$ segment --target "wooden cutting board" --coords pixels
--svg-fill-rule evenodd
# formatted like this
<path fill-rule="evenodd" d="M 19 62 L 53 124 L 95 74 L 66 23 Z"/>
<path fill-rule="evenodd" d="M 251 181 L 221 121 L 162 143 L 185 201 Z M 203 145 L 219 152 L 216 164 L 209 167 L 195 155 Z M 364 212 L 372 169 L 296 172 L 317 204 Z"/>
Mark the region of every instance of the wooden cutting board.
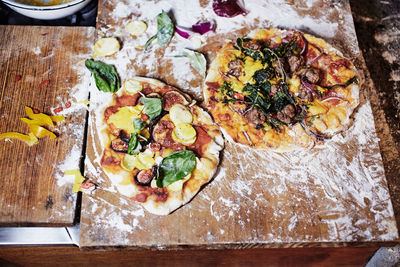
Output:
<path fill-rule="evenodd" d="M 324 147 L 316 148 L 306 152 L 282 154 L 252 150 L 226 142 L 217 176 L 190 203 L 167 216 L 155 216 L 145 211 L 137 204 L 119 195 L 101 170 L 99 163 L 101 151 L 95 125 L 95 117 L 90 112 L 85 171 L 85 175 L 99 184 L 99 188 L 91 195 L 83 195 L 81 219 L 80 246 L 86 248 L 111 246 L 162 249 L 169 248 L 196 247 L 214 248 L 253 247 L 333 246 L 363 245 L 398 240 L 398 232 L 387 185 L 370 103 L 370 96 L 375 102 L 373 87 L 358 47 L 354 26 L 348 1 L 331 2 L 321 1 L 245 1 L 250 14 L 245 17 L 240 16 L 232 19 L 216 17 L 211 8 L 211 1 L 194 1 L 187 2 L 173 1 L 99 1 L 98 36 L 117 36 L 123 45 L 122 50 L 114 56 L 102 60 L 115 65 L 123 80 L 136 75 L 160 79 L 189 93 L 200 101 L 202 100 L 201 85 L 203 77 L 186 62 L 170 57 L 184 47 L 192 47 L 193 43 L 175 35 L 168 47 L 154 48 L 145 54 L 139 47 L 155 32 L 155 17 L 162 9 L 174 15 L 176 23 L 182 26 L 189 26 L 201 19 L 217 19 L 217 33 L 204 36 L 201 45 L 195 49 L 206 54 L 209 63 L 215 56 L 215 51 L 224 44 L 224 40 L 246 35 L 252 29 L 274 26 L 297 29 L 322 37 L 354 61 L 364 80 L 360 93 L 360 106 L 354 116 L 353 126 L 347 131 L 337 136 Z M 125 32 L 124 27 L 130 19 L 142 19 L 150 26 L 144 37 L 133 38 Z M 388 126 L 381 122 L 376 126 L 380 129 Z"/>
<path fill-rule="evenodd" d="M 87 44 L 93 42 L 94 28 L 73 27 L 0 26 L 0 133 L 9 132 L 18 132 L 27 134 L 30 128 L 19 119 L 27 116 L 23 107 L 28 106 L 44 113 L 51 115 L 56 107 L 65 107 L 65 103 L 70 102 L 72 106 L 60 113 L 66 117 L 65 121 L 57 123 L 53 131 L 59 136 L 53 140 L 46 138 L 40 139 L 38 144 L 31 147 L 18 140 L 0 140 L 0 225 L 5 226 L 22 225 L 39 226 L 37 225 L 60 226 L 71 225 L 74 221 L 78 195 L 71 192 L 72 184 L 64 179 L 61 167 L 75 169 L 80 167 L 87 111 L 76 103 L 81 98 L 87 98 L 88 91 L 85 87 L 79 88 L 80 94 L 76 94 L 76 86 L 81 83 L 82 77 L 77 68 L 83 59 L 90 56 L 91 49 Z"/>

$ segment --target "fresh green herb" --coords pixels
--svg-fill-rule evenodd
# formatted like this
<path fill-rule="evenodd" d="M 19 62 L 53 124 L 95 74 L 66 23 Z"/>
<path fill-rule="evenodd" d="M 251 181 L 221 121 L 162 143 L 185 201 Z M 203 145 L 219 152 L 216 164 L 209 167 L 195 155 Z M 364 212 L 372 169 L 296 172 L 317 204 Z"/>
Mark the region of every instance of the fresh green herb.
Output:
<path fill-rule="evenodd" d="M 162 103 L 161 99 L 157 98 L 150 98 L 142 97 L 141 99 L 141 103 L 144 104 L 144 113 L 148 115 L 150 119 L 151 120 L 161 114 L 162 110 Z"/>
<path fill-rule="evenodd" d="M 143 148 L 138 140 L 138 134 L 136 133 L 132 133 L 131 136 L 128 146 L 128 154 L 133 155 L 137 155 L 140 151 Z"/>
<path fill-rule="evenodd" d="M 182 179 L 192 172 L 195 167 L 196 163 L 196 158 L 194 152 L 190 150 L 182 150 L 184 151 L 179 151 L 172 153 L 163 159 L 158 169 L 158 173 L 156 183 L 158 188 L 162 188 L 167 186 L 172 183 Z"/>
<path fill-rule="evenodd" d="M 359 82 L 357 77 L 355 76 L 351 78 L 345 83 L 343 84 L 336 84 L 332 86 L 328 87 L 326 87 L 330 90 L 340 87 L 341 87 L 345 88 L 351 84 L 358 84 Z"/>
<path fill-rule="evenodd" d="M 247 96 L 250 100 L 253 107 L 257 107 L 259 109 L 266 115 L 268 114 L 268 110 L 271 106 L 270 99 L 268 92 L 265 88 L 257 86 L 257 85 L 248 84 L 243 88 L 243 92 L 248 92 Z"/>
<path fill-rule="evenodd" d="M 146 127 L 147 123 L 142 120 L 138 118 L 134 118 L 133 121 L 133 127 L 136 133 L 137 132 L 138 132 L 142 130 Z"/>
<path fill-rule="evenodd" d="M 118 74 L 114 66 L 98 61 L 93 60 L 88 58 L 85 62 L 85 66 L 92 72 L 98 90 L 105 92 L 110 92 L 114 93 L 118 91 L 120 87 L 120 79 Z"/>
<path fill-rule="evenodd" d="M 153 41 L 153 40 L 157 39 L 157 42 L 159 46 L 163 46 L 167 44 L 171 39 L 173 35 L 174 31 L 174 25 L 171 19 L 165 11 L 163 10 L 162 12 L 157 15 L 157 33 L 148 40 L 145 45 L 145 50 L 147 50 L 150 46 Z"/>
<path fill-rule="evenodd" d="M 225 96 L 233 97 L 233 93 L 234 93 L 233 89 L 231 88 L 231 84 L 229 82 L 225 81 L 224 82 L 219 89 L 219 93 L 220 91 L 224 97 Z"/>
<path fill-rule="evenodd" d="M 242 51 L 246 56 L 250 56 L 251 57 L 255 60 L 261 60 L 263 64 L 264 62 L 264 56 L 262 52 L 258 50 L 254 50 L 243 46 L 243 43 L 246 42 L 250 41 L 252 39 L 242 38 L 237 38 L 236 43 L 236 47 L 237 49 Z"/>
<path fill-rule="evenodd" d="M 174 56 L 177 57 L 186 57 L 190 60 L 190 64 L 198 71 L 204 76 L 205 76 L 206 72 L 206 60 L 203 54 L 198 52 L 187 49 L 186 49 L 179 55 Z"/>
<path fill-rule="evenodd" d="M 270 71 L 267 69 L 263 69 L 256 71 L 253 76 L 254 80 L 258 83 L 263 83 L 267 82 L 271 75 Z"/>
<path fill-rule="evenodd" d="M 281 58 L 285 56 L 289 53 L 293 53 L 299 51 L 299 47 L 295 40 L 298 38 L 292 38 L 289 43 L 280 45 L 280 46 L 274 49 L 274 53 Z"/>

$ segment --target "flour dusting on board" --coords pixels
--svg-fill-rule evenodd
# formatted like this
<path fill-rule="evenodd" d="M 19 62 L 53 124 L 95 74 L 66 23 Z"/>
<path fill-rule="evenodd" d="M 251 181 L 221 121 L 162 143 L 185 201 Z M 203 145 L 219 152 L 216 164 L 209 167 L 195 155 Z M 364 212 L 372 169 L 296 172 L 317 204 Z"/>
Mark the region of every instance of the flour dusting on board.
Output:
<path fill-rule="evenodd" d="M 330 140 L 324 145 L 311 150 L 283 154 L 251 149 L 228 142 L 222 156 L 222 162 L 213 180 L 188 204 L 167 217 L 160 217 L 145 212 L 141 206 L 117 194 L 114 186 L 101 175 L 99 164 L 102 153 L 93 139 L 88 145 L 95 148 L 90 160 L 86 159 L 86 172 L 92 177 L 98 178 L 102 187 L 95 196 L 85 199 L 91 210 L 83 209 L 83 225 L 91 224 L 91 231 L 82 235 L 89 245 L 116 245 L 150 246 L 161 249 L 166 245 L 192 244 L 196 239 L 195 245 L 237 243 L 281 244 L 286 242 L 309 242 L 382 241 L 397 238 L 397 231 L 384 174 L 371 108 L 364 91 L 361 95 L 361 104 L 354 116 L 354 121 L 348 130 Z M 184 48 L 197 49 L 199 40 L 184 39 L 176 34 L 166 48 L 160 48 L 156 45 L 146 52 L 139 48 L 157 31 L 155 16 L 163 10 L 172 14 L 178 25 L 188 27 L 200 20 L 213 19 L 217 23 L 216 33 L 210 32 L 203 36 L 200 51 L 216 35 L 221 37 L 218 41 L 222 47 L 226 34 L 247 28 L 252 29 L 273 26 L 297 29 L 334 41 L 340 34 L 345 55 L 354 59 L 359 55 L 351 14 L 341 0 L 336 2 L 316 0 L 298 1 L 294 4 L 276 0 L 268 1 L 247 0 L 244 5 L 250 14 L 233 18 L 224 18 L 216 16 L 211 7 L 212 1 L 139 1 L 119 1 L 109 15 L 113 22 L 106 21 L 98 28 L 100 36 L 117 37 L 123 44 L 122 49 L 113 56 L 99 60 L 115 65 L 122 80 L 138 75 L 164 80 L 202 100 L 201 82 L 192 82 L 202 76 L 184 59 L 171 57 Z M 112 95 L 100 92 L 91 84 L 91 115 L 97 110 L 103 108 Z M 148 26 L 147 33 L 133 39 L 125 30 L 125 25 L 131 20 L 144 20 Z M 94 136 L 98 134 L 95 128 L 101 124 L 91 116 L 89 124 L 89 133 Z M 154 227 L 162 227 L 165 231 L 154 231 Z M 104 231 L 113 232 L 109 237 Z M 167 223 L 175 222 L 174 226 Z"/>

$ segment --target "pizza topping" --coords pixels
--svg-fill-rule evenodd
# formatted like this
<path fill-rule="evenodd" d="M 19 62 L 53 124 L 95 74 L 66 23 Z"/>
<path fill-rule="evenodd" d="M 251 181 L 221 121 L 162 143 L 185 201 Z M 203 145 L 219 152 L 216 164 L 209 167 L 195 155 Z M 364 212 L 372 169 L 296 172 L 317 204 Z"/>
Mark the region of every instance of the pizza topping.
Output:
<path fill-rule="evenodd" d="M 228 74 L 229 74 L 233 76 L 238 77 L 241 75 L 242 71 L 242 69 L 243 61 L 239 59 L 237 59 L 230 61 L 228 64 L 228 69 L 229 67 Z"/>
<path fill-rule="evenodd" d="M 148 170 L 143 170 L 139 171 L 137 175 L 134 177 L 134 181 L 139 185 L 144 186 L 149 186 L 153 178 L 157 172 L 157 168 L 153 168 Z"/>
<path fill-rule="evenodd" d="M 165 187 L 175 182 L 184 178 L 192 172 L 196 165 L 196 158 L 194 152 L 189 150 L 184 150 L 169 154 L 168 156 L 164 158 L 160 165 L 158 169 L 157 182 L 157 187 L 161 188 Z"/>
<path fill-rule="evenodd" d="M 291 123 L 292 119 L 295 117 L 296 113 L 295 107 L 291 104 L 287 104 L 282 110 L 277 112 L 277 119 L 278 119 L 283 122 L 287 124 Z"/>
<path fill-rule="evenodd" d="M 144 113 L 149 116 L 150 120 L 154 119 L 155 118 L 161 114 L 162 110 L 162 104 L 161 99 L 157 98 L 152 98 L 142 97 L 141 99 L 140 97 L 140 102 L 144 104 Z"/>
<path fill-rule="evenodd" d="M 142 89 L 142 84 L 138 81 L 133 79 L 129 79 L 124 82 L 124 88 L 126 92 L 130 93 L 135 94 L 141 91 Z"/>
<path fill-rule="evenodd" d="M 303 75 L 307 81 L 308 79 L 308 81 L 313 84 L 317 84 L 320 81 L 321 77 L 321 71 L 318 69 L 314 68 L 310 68 L 306 70 Z"/>
<path fill-rule="evenodd" d="M 153 152 L 160 151 L 161 147 L 161 144 L 154 142 L 156 143 L 151 143 L 150 146 L 150 148 Z"/>
<path fill-rule="evenodd" d="M 114 151 L 119 152 L 128 152 L 128 143 L 127 143 L 119 138 L 118 138 L 111 141 L 111 147 Z"/>
<path fill-rule="evenodd" d="M 171 107 L 177 104 L 187 105 L 188 103 L 188 102 L 184 96 L 177 91 L 168 91 L 163 95 L 162 102 L 162 108 L 167 111 L 169 111 Z"/>
<path fill-rule="evenodd" d="M 259 109 L 254 107 L 252 108 L 244 114 L 244 116 L 249 123 L 255 126 L 256 126 L 265 122 L 266 118 L 262 111 Z"/>
<path fill-rule="evenodd" d="M 169 114 L 172 121 L 175 125 L 176 125 L 180 123 L 191 123 L 193 119 L 193 117 L 190 111 L 184 106 L 180 104 L 175 104 L 175 105 L 171 107 Z"/>
<path fill-rule="evenodd" d="M 292 55 L 288 58 L 288 63 L 290 68 L 290 72 L 293 73 L 299 70 L 300 68 L 304 63 L 304 62 L 303 58 L 298 56 Z"/>
<path fill-rule="evenodd" d="M 192 144 L 188 146 L 189 149 L 195 152 L 198 157 L 202 157 L 203 155 L 203 149 L 205 145 L 210 143 L 212 140 L 210 136 L 203 128 L 199 126 L 195 126 L 194 128 L 195 128 L 197 135 L 196 141 Z"/>
<path fill-rule="evenodd" d="M 143 152 L 139 153 L 133 160 L 133 163 L 136 168 L 140 170 L 146 170 L 150 169 L 154 166 L 155 162 L 154 157 L 153 159 L 154 153 L 149 149 L 148 149 Z"/>
<path fill-rule="evenodd" d="M 196 130 L 190 124 L 186 123 L 181 123 L 177 124 L 173 131 L 171 135 L 173 140 L 184 145 L 189 145 L 194 143 L 196 139 Z"/>
<path fill-rule="evenodd" d="M 125 94 L 116 98 L 116 105 L 119 106 L 123 107 L 124 106 L 135 106 L 137 102 L 137 100 L 139 96 L 139 94 L 129 95 L 125 95 Z"/>
<path fill-rule="evenodd" d="M 135 106 L 128 106 L 120 107 L 117 111 L 117 112 L 111 114 L 106 120 L 108 124 L 112 124 L 115 128 L 124 130 L 129 134 L 134 133 L 135 131 L 133 121 L 134 118 L 136 118 L 140 117 L 141 111 L 142 113 L 143 106 L 139 105 Z"/>
<path fill-rule="evenodd" d="M 312 102 L 314 99 L 314 95 L 316 92 L 315 87 L 313 90 L 313 87 L 311 85 L 307 87 L 305 84 L 309 84 L 303 81 L 301 85 L 298 88 L 298 95 L 297 95 L 299 98 L 304 99 L 309 102 Z"/>

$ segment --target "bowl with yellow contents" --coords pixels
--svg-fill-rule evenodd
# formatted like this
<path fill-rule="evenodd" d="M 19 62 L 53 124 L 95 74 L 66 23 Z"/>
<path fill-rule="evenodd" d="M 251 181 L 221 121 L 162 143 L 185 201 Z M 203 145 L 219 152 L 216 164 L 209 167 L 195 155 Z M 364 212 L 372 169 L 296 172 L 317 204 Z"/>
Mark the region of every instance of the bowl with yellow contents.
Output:
<path fill-rule="evenodd" d="M 87 5 L 91 0 L 2 0 L 4 4 L 12 9 L 17 12 L 28 17 L 44 20 L 48 20 L 59 19 L 70 15 L 78 11 Z"/>

